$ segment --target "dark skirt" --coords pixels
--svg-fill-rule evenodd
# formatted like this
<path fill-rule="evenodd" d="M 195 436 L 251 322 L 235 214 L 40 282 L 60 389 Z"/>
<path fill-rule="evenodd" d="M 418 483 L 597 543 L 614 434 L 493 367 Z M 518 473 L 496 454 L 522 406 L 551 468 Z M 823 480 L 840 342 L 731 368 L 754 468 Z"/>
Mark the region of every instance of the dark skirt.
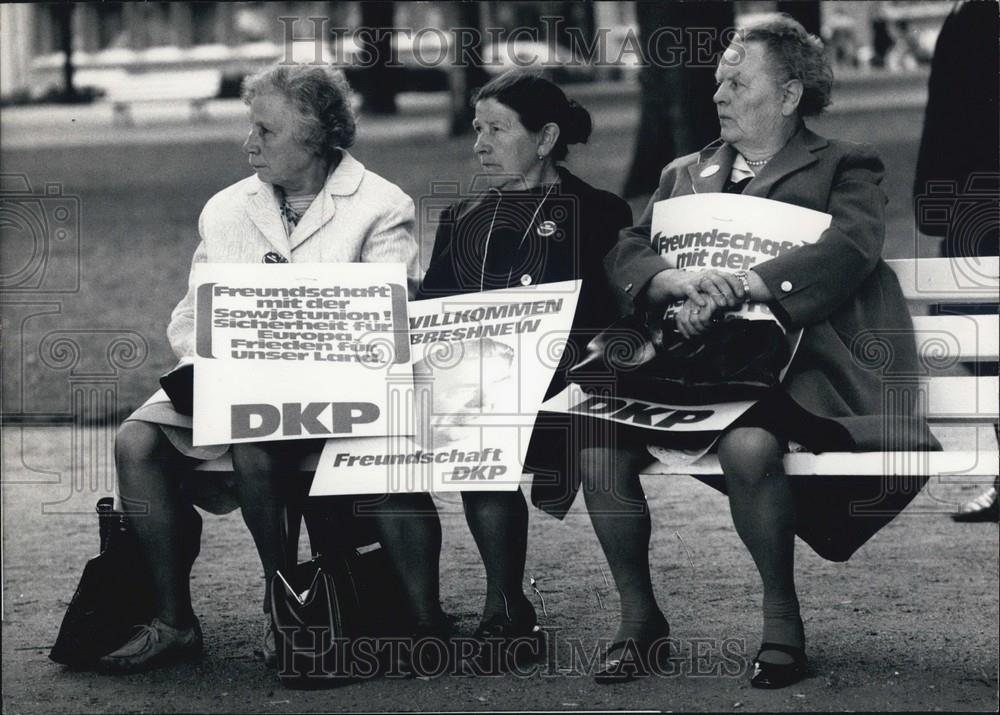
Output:
<path fill-rule="evenodd" d="M 922 489 L 928 476 L 862 476 L 790 475 L 796 512 L 796 534 L 820 556 L 831 561 L 846 561 L 877 532 L 903 510 Z M 532 487 L 532 503 L 557 518 L 563 518 L 572 504 L 580 483 L 575 457 L 583 440 L 590 444 L 607 443 L 600 433 L 615 429 L 617 444 L 645 452 L 647 443 L 654 441 L 649 434 L 603 421 L 542 413 L 529 449 L 524 471 L 531 471 L 533 465 L 544 469 L 540 480 L 537 472 Z M 789 442 L 796 442 L 812 452 L 851 452 L 859 449 L 847 429 L 836 421 L 816 416 L 800 407 L 783 392 L 776 392 L 772 396 L 759 402 L 737 421 L 732 427 L 760 427 L 776 435 L 786 448 Z M 721 475 L 697 475 L 696 479 L 726 494 L 725 478 Z M 600 422 L 604 425 L 587 425 L 582 422 Z"/>
<path fill-rule="evenodd" d="M 796 534 L 824 559 L 837 562 L 846 561 L 877 532 L 896 517 L 916 496 L 928 480 L 927 476 L 790 475 L 796 515 Z M 788 448 L 788 442 L 796 442 L 812 452 L 849 452 L 859 450 L 849 432 L 837 421 L 816 416 L 800 407 L 783 392 L 776 392 L 772 397 L 757 404 L 735 423 L 734 427 L 758 427 L 775 434 Z M 726 494 L 725 478 L 721 475 L 700 475 L 694 478 Z M 914 440 L 902 438 L 912 444 Z"/>
<path fill-rule="evenodd" d="M 615 426 L 606 421 L 586 419 L 567 414 L 541 411 L 537 416 L 527 452 L 523 472 L 532 474 L 531 500 L 536 507 L 559 519 L 563 519 L 571 507 L 580 488 L 579 454 L 587 444 L 601 443 L 608 441 L 594 432 L 613 430 Z"/>

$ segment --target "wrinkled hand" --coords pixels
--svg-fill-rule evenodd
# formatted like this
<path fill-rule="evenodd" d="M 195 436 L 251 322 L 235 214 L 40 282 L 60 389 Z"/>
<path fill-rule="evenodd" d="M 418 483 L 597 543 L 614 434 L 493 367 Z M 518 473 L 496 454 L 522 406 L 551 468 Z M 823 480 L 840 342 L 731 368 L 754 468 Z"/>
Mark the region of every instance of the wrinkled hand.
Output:
<path fill-rule="evenodd" d="M 675 269 L 667 269 L 654 276 L 647 290 L 646 298 L 652 308 L 664 307 L 669 302 L 687 299 L 694 301 L 699 307 L 706 307 L 710 302 L 717 308 L 736 308 L 748 298 L 739 280 L 735 275 L 721 271 L 709 270 L 692 271 Z"/>
<path fill-rule="evenodd" d="M 717 304 L 714 300 L 705 301 L 703 306 L 692 298 L 688 298 L 675 314 L 675 322 L 677 329 L 685 339 L 690 339 L 706 332 L 712 326 L 712 320 L 715 315 L 724 311 L 725 307 Z"/>
<path fill-rule="evenodd" d="M 701 307 L 706 307 L 711 300 L 716 309 L 729 308 L 735 308 L 741 305 L 746 298 L 744 289 L 738 278 L 734 274 L 713 270 L 706 270 L 694 272 L 685 272 L 691 274 L 684 286 L 684 290 L 688 299 L 693 301 Z"/>

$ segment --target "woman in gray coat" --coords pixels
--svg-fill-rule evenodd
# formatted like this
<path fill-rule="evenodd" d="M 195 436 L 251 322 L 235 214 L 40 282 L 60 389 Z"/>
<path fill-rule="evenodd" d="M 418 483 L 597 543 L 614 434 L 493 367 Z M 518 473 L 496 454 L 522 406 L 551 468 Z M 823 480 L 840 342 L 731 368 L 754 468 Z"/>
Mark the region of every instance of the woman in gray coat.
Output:
<path fill-rule="evenodd" d="M 909 314 L 896 278 L 881 258 L 884 236 L 883 164 L 870 148 L 822 138 L 805 127 L 803 117 L 819 113 L 828 103 L 833 79 L 820 41 L 787 16 L 776 16 L 739 32 L 718 66 L 715 98 L 722 138 L 702 151 L 676 160 L 664 169 L 658 188 L 638 225 L 625 231 L 604 262 L 622 313 L 663 309 L 674 301 L 686 300 L 677 315 L 678 328 L 686 337 L 704 333 L 714 316 L 745 301 L 765 302 L 786 328 L 805 328 L 798 352 L 781 387 L 723 433 L 717 447 L 725 481 L 713 484 L 728 493 L 735 528 L 755 561 L 763 583 L 763 635 L 750 684 L 763 688 L 781 687 L 802 678 L 806 668 L 805 641 L 793 573 L 796 532 L 826 559 L 843 561 L 910 501 L 924 484 L 922 479 L 905 479 L 892 490 L 878 478 L 786 478 L 781 461 L 792 440 L 814 451 L 911 450 L 937 446 L 910 402 L 892 399 L 891 390 L 910 396 L 918 366 Z M 670 630 L 650 587 L 648 555 L 651 522 L 637 474 L 650 459 L 643 444 L 619 433 L 616 443 L 587 448 L 582 457 L 585 495 L 591 518 L 614 575 L 622 603 L 621 624 L 597 682 L 624 682 L 649 671 Z M 795 249 L 743 273 L 668 269 L 650 243 L 651 208 L 660 199 L 709 192 L 738 193 L 775 200 L 832 214 L 831 225 L 814 244 Z M 870 515 L 855 517 L 850 507 L 868 507 Z"/>

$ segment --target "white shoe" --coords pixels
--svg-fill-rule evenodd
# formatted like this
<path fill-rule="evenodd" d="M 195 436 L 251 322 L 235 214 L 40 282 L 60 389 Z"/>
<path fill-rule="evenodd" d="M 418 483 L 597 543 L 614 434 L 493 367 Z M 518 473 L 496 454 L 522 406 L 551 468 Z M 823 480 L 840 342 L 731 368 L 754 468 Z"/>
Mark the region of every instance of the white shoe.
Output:
<path fill-rule="evenodd" d="M 138 626 L 133 637 L 118 649 L 101 658 L 98 663 L 101 669 L 113 673 L 134 673 L 158 667 L 167 663 L 192 657 L 200 653 L 203 645 L 203 637 L 200 625 L 196 617 L 191 627 L 184 629 L 175 628 L 155 617 L 150 624 Z"/>

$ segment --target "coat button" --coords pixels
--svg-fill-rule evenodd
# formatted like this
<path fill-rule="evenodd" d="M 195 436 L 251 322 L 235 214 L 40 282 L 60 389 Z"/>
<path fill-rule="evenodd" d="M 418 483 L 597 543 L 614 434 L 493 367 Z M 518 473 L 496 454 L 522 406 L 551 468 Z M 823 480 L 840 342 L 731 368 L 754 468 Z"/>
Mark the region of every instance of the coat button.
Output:
<path fill-rule="evenodd" d="M 785 280 L 780 285 L 780 289 L 784 292 L 789 293 L 793 288 L 793 284 L 789 281 Z"/>
<path fill-rule="evenodd" d="M 556 225 L 554 221 L 546 220 L 539 225 L 536 230 L 537 234 L 542 237 L 550 237 L 556 233 Z"/>
<path fill-rule="evenodd" d="M 523 274 L 520 279 L 521 286 L 527 286 L 531 285 L 532 281 L 532 277 L 528 274 Z"/>
<path fill-rule="evenodd" d="M 288 259 L 285 258 L 280 254 L 276 252 L 267 252 L 263 257 L 263 262 L 271 264 L 280 263 L 287 263 Z"/>

